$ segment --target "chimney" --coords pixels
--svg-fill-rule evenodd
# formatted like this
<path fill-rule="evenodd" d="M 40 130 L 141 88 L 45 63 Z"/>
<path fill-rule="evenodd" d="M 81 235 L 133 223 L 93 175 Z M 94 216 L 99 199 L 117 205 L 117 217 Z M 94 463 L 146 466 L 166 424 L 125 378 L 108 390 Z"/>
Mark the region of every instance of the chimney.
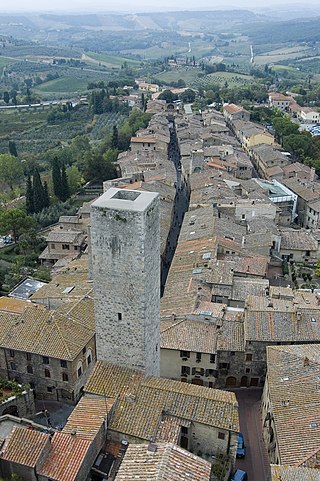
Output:
<path fill-rule="evenodd" d="M 305 357 L 303 362 L 303 366 L 305 367 L 309 366 L 310 362 L 308 357 Z"/>
<path fill-rule="evenodd" d="M 313 182 L 315 179 L 315 168 L 313 167 L 311 168 L 310 169 L 310 182 Z"/>

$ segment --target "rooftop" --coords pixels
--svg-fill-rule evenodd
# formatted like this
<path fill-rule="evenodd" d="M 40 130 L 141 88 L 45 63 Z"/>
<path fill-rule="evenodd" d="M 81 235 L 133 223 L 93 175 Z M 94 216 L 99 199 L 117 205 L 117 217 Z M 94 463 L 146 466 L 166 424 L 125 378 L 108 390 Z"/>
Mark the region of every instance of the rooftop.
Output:
<path fill-rule="evenodd" d="M 161 432 L 159 428 L 163 420 L 172 417 L 178 419 L 179 426 L 184 422 L 195 422 L 234 431 L 239 431 L 238 407 L 235 395 L 232 393 L 161 378 L 151 377 L 146 377 L 140 372 L 98 361 L 85 388 L 85 392 L 107 397 L 119 397 L 109 423 L 109 428 L 114 431 L 146 440 L 157 439 Z M 168 437 L 162 436 L 162 441 L 177 442 L 177 432 L 175 428 L 174 433 L 169 429 Z"/>
<path fill-rule="evenodd" d="M 313 237 L 311 233 L 305 230 L 299 229 L 301 230 L 292 229 L 285 231 L 281 231 L 281 250 L 297 250 L 308 251 L 306 250 L 313 251 L 318 251 L 318 244 L 317 240 Z"/>
<path fill-rule="evenodd" d="M 79 353 L 87 343 L 91 340 L 95 333 L 95 325 L 93 315 L 93 303 L 92 299 L 83 299 L 78 302 L 62 306 L 61 310 L 51 311 L 31 307 L 27 309 L 22 313 L 14 313 L 0 312 L 0 346 L 9 349 L 33 353 L 60 359 L 73 360 Z M 91 316 L 87 314 L 91 312 Z"/>
<path fill-rule="evenodd" d="M 1 459 L 19 464 L 22 464 L 31 467 L 35 467 L 40 459 L 43 451 L 47 444 L 50 444 L 48 435 L 35 430 L 26 429 L 25 427 L 15 427 L 11 432 L 6 440 L 1 452 Z"/>
<path fill-rule="evenodd" d="M 111 410 L 113 403 L 110 399 L 106 400 L 102 398 L 92 397 L 85 395 L 80 400 L 72 412 L 62 432 L 66 434 L 80 435 L 83 439 L 94 440 L 106 418 L 107 414 Z"/>
<path fill-rule="evenodd" d="M 91 206 L 92 212 L 93 212 L 97 209 L 124 210 L 127 211 L 144 212 L 149 206 L 159 195 L 158 193 L 141 191 L 133 190 L 127 190 L 115 188 L 110 188 L 95 201 Z"/>
<path fill-rule="evenodd" d="M 39 471 L 39 475 L 57 481 L 75 481 L 82 466 L 90 446 L 91 441 L 75 435 L 71 435 L 60 432 L 56 432 L 52 438 L 49 453 L 43 465 Z"/>
<path fill-rule="evenodd" d="M 271 465 L 271 471 L 272 481 L 320 481 L 320 469 L 315 469 L 303 467 L 282 466 L 278 465 Z"/>
<path fill-rule="evenodd" d="M 277 441 L 280 457 L 280 463 L 285 465 L 300 466 L 304 461 L 308 457 L 320 447 L 320 426 L 319 393 L 320 365 L 320 344 L 308 345 L 282 346 L 267 347 L 268 381 L 269 396 L 274 420 Z"/>
<path fill-rule="evenodd" d="M 161 349 L 169 349 L 186 351 L 208 353 L 213 353 L 216 351 L 217 335 L 217 330 L 215 324 L 206 324 L 202 322 L 183 319 L 176 322 L 169 327 L 161 328 Z"/>
<path fill-rule="evenodd" d="M 115 479 L 115 481 L 157 481 L 162 480 L 179 481 L 189 479 L 193 481 L 210 481 L 211 464 L 195 455 L 173 444 L 156 443 L 148 446 L 147 444 L 131 444 L 128 448 Z"/>

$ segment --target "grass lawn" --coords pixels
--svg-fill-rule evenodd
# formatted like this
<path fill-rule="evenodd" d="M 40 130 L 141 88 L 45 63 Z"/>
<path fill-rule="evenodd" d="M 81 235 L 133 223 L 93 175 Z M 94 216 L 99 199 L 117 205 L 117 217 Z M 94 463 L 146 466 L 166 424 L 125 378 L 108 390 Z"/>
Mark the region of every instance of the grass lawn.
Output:
<path fill-rule="evenodd" d="M 156 75 L 156 79 L 158 79 L 163 82 L 167 83 L 176 82 L 180 79 L 183 79 L 186 83 L 187 86 L 189 86 L 198 78 L 198 74 L 202 71 L 199 69 L 188 67 L 178 67 L 178 68 L 164 72 L 162 72 Z"/>
<path fill-rule="evenodd" d="M 15 64 L 15 60 L 0 56 L 0 75 L 2 75 L 3 69 L 5 67 L 13 64 L 14 62 Z"/>
<path fill-rule="evenodd" d="M 69 94 L 70 93 L 83 92 L 87 90 L 88 80 L 84 78 L 70 77 L 61 77 L 56 79 L 46 82 L 38 86 L 35 90 L 41 93 L 65 93 Z"/>
<path fill-rule="evenodd" d="M 13 111 L 14 110 L 0 111 L 0 139 L 5 136 L 9 134 L 25 131 L 37 126 L 41 125 L 45 122 L 48 115 L 48 111 L 35 111 L 30 108 L 31 110 L 22 112 L 17 110 Z"/>
<path fill-rule="evenodd" d="M 254 80 L 253 76 L 248 75 L 230 72 L 217 72 L 207 75 L 202 78 L 198 78 L 194 83 L 194 87 L 200 87 L 205 88 L 212 84 L 217 84 L 223 87 L 226 81 L 229 87 L 239 87 L 244 86 L 253 82 Z"/>
<path fill-rule="evenodd" d="M 132 66 L 140 64 L 140 61 L 127 58 L 101 53 L 103 54 L 92 53 L 94 52 L 89 52 L 83 56 L 83 60 L 89 63 L 91 62 L 95 64 L 100 63 L 105 66 L 111 68 L 115 67 L 119 69 L 123 63 L 126 62 L 128 66 L 132 65 Z"/>
<path fill-rule="evenodd" d="M 280 62 L 284 60 L 297 59 L 303 57 L 309 53 L 313 52 L 311 48 L 307 46 L 294 46 L 296 47 L 283 48 L 267 52 L 262 55 L 255 56 L 255 63 L 259 65 Z"/>

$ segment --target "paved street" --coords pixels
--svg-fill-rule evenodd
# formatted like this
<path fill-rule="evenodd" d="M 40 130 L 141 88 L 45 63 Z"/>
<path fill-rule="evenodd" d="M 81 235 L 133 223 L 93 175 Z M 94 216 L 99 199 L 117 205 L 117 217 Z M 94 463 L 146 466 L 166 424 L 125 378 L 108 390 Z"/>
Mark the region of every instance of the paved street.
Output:
<path fill-rule="evenodd" d="M 240 427 L 244 437 L 246 448 L 246 455 L 244 459 L 237 459 L 236 463 L 236 467 L 247 472 L 248 476 L 248 481 L 268 481 L 269 465 L 268 458 L 266 449 L 262 439 L 262 429 L 260 409 L 260 400 L 262 393 L 262 389 L 254 388 L 234 389 L 239 405 Z"/>

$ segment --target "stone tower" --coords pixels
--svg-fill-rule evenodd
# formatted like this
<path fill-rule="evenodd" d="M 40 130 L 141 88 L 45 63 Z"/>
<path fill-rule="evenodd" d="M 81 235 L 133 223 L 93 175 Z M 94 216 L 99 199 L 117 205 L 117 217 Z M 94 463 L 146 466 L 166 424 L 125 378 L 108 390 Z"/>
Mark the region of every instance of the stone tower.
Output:
<path fill-rule="evenodd" d="M 91 205 L 91 235 L 92 267 L 95 303 L 97 359 L 144 371 L 148 375 L 160 376 L 160 228 L 159 195 L 155 193 L 111 188 Z"/>

